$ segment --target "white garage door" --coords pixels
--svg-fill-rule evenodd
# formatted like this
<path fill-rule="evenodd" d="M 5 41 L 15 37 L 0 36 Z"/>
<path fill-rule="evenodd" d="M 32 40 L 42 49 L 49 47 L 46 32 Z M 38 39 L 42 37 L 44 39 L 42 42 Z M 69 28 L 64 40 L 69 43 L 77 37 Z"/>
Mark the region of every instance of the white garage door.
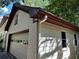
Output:
<path fill-rule="evenodd" d="M 11 53 L 18 59 L 27 59 L 27 47 L 28 41 L 27 43 L 28 37 L 28 33 L 23 33 L 19 34 L 13 34 L 11 37 L 11 42 L 10 49 L 10 53 Z"/>

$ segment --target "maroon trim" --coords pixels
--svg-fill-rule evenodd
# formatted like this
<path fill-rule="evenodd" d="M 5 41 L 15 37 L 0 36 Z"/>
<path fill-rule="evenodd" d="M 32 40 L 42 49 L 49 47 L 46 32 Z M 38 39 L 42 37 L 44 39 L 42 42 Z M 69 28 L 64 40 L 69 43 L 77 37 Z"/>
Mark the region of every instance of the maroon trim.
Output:
<path fill-rule="evenodd" d="M 10 52 L 10 48 L 11 42 L 11 36 L 13 35 L 9 34 L 8 40 L 7 51 L 8 52 Z"/>
<path fill-rule="evenodd" d="M 41 18 L 46 15 L 48 16 L 48 20 L 47 18 L 46 22 L 60 26 L 66 28 L 76 31 L 79 31 L 79 27 L 74 25 L 69 22 L 67 22 L 62 19 L 58 18 L 58 17 L 48 13 L 44 11 L 40 11 L 39 13 L 38 11 L 38 18 Z"/>
<path fill-rule="evenodd" d="M 27 6 L 25 6 L 15 3 L 13 6 L 12 10 L 9 17 L 7 24 L 5 28 L 6 31 L 8 31 L 10 25 L 14 17 L 14 16 L 18 10 L 21 10 L 25 12 L 29 13 L 30 17 L 32 17 L 36 16 L 36 15 L 40 8 L 31 7 Z"/>
<path fill-rule="evenodd" d="M 25 33 L 29 32 L 29 29 L 25 30 L 19 31 L 18 32 L 12 33 L 10 34 L 18 34 Z"/>
<path fill-rule="evenodd" d="M 14 17 L 14 16 L 18 9 L 17 8 L 13 6 L 13 8 L 10 14 L 8 21 L 6 25 L 5 30 L 8 31 L 10 25 Z M 15 9 L 15 10 L 14 11 L 14 9 Z"/>
<path fill-rule="evenodd" d="M 0 26 L 1 28 L 5 22 L 6 22 L 9 17 L 9 15 L 6 15 L 6 17 L 5 15 L 1 21 Z"/>
<path fill-rule="evenodd" d="M 7 24 L 5 28 L 5 29 L 7 32 L 13 19 L 15 14 L 18 10 L 21 10 L 30 14 L 30 15 L 33 19 L 33 21 L 36 21 L 34 19 L 37 18 L 35 19 L 40 19 L 40 20 L 44 18 L 45 15 L 49 16 L 48 17 L 48 18 L 46 22 L 48 22 L 52 24 L 53 24 L 64 27 L 65 28 L 67 28 L 75 31 L 79 31 L 79 27 L 72 24 L 63 20 L 59 18 L 58 17 L 46 12 L 39 8 L 30 7 L 26 6 L 23 6 L 18 4 L 14 4 L 12 11 L 8 20 Z"/>

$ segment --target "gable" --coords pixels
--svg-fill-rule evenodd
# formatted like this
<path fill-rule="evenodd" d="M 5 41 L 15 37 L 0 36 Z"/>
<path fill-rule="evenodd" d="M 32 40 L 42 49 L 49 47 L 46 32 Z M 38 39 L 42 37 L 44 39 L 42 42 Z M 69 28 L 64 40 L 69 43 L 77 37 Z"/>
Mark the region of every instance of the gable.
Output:
<path fill-rule="evenodd" d="M 37 12 L 37 10 L 38 12 L 40 8 L 38 8 L 26 6 L 21 5 L 17 3 L 16 2 L 13 6 L 12 10 L 10 14 L 8 22 L 5 28 L 6 31 L 8 31 L 9 27 L 10 26 L 15 14 L 17 14 L 15 13 L 19 10 L 25 11 L 24 12 L 29 14 L 31 18 L 35 16 L 36 16 Z"/>
<path fill-rule="evenodd" d="M 13 32 L 14 31 L 16 32 L 16 31 L 22 31 L 22 30 L 28 29 L 33 22 L 32 18 L 30 18 L 30 15 L 28 13 L 25 13 L 24 11 L 20 10 L 17 11 L 16 14 L 14 15 L 14 17 L 9 28 L 9 32 Z M 18 15 L 18 16 L 17 16 Z M 17 22 L 17 23 L 16 22 Z M 16 23 L 16 24 L 15 24 Z"/>

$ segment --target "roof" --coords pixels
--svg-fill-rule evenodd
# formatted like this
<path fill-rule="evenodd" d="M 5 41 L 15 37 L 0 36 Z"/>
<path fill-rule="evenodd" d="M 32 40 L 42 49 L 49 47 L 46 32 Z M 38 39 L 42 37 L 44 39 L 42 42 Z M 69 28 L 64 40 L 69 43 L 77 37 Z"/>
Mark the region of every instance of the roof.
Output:
<path fill-rule="evenodd" d="M 21 10 L 30 14 L 30 17 L 32 17 L 36 16 L 37 12 L 42 8 L 38 8 L 26 6 L 20 5 L 19 3 L 15 3 L 13 6 L 12 10 L 8 19 L 7 26 L 6 24 L 5 30 L 8 31 L 10 25 L 14 17 L 14 16 L 18 10 Z"/>
<path fill-rule="evenodd" d="M 5 15 L 2 19 L 0 23 L 0 28 L 1 28 L 8 18 L 10 16 L 8 15 L 9 14 Z"/>
<path fill-rule="evenodd" d="M 61 19 L 56 16 L 54 16 L 54 15 L 47 12 L 40 8 L 33 7 L 25 6 L 21 5 L 17 3 L 16 2 L 13 6 L 12 10 L 9 17 L 7 24 L 5 28 L 5 29 L 7 32 L 13 19 L 15 14 L 18 10 L 21 10 L 25 12 L 29 13 L 31 18 L 39 18 L 41 21 L 42 17 L 43 19 L 46 14 L 48 17 L 46 21 L 47 22 L 60 26 L 70 29 L 75 31 L 79 31 L 79 27 L 72 24 Z"/>
<path fill-rule="evenodd" d="M 45 21 L 50 23 L 53 24 L 66 28 L 67 28 L 74 31 L 78 31 L 79 33 L 79 27 L 73 24 L 71 24 L 71 23 L 64 20 L 54 15 L 44 11 L 39 11 L 38 14 L 39 18 L 40 18 L 46 14 L 48 17 L 49 18 Z"/>

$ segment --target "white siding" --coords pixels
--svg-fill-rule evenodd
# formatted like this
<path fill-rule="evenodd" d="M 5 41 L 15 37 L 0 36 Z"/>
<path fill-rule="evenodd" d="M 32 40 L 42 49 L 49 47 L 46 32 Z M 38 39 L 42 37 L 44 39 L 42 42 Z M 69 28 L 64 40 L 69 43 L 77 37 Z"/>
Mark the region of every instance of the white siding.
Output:
<path fill-rule="evenodd" d="M 31 16 L 27 13 L 20 10 L 18 11 L 17 12 L 15 15 L 16 17 L 16 14 L 20 15 L 18 17 L 18 22 L 15 26 L 14 23 L 16 18 L 14 17 L 14 18 L 10 26 L 8 33 L 8 35 L 10 34 L 18 32 L 29 29 L 29 34 L 28 32 L 29 36 L 28 34 L 29 38 L 28 36 L 29 39 L 28 40 L 27 53 L 27 59 L 36 59 L 37 57 L 37 38 L 38 40 L 37 35 L 37 22 L 33 23 L 33 19 L 29 17 Z M 7 35 L 7 40 L 8 42 L 8 37 Z"/>
<path fill-rule="evenodd" d="M 2 38 L 3 40 L 3 46 L 1 47 L 5 48 L 6 44 L 6 39 L 7 31 L 4 31 L 6 25 L 8 20 L 7 19 L 0 29 L 0 37 L 2 34 L 2 37 L 0 39 Z"/>
<path fill-rule="evenodd" d="M 76 54 L 74 42 L 74 34 L 76 34 L 76 32 L 62 27 L 47 23 L 42 23 L 44 24 L 40 24 L 40 28 L 39 32 L 40 30 L 39 35 L 39 59 L 66 59 L 64 58 L 69 59 L 76 59 Z M 61 43 L 62 45 L 61 33 L 62 31 L 66 33 L 66 35 L 67 47 L 66 48 L 62 48 L 62 47 Z M 52 42 L 53 43 L 50 43 L 50 39 Z M 46 41 L 44 40 L 47 39 Z M 45 47 L 45 51 L 44 49 Z"/>
<path fill-rule="evenodd" d="M 77 32 L 77 47 L 76 47 L 77 59 L 79 58 L 79 34 Z"/>
<path fill-rule="evenodd" d="M 76 47 L 74 45 L 74 34 L 77 34 L 77 40 L 79 36 L 79 33 L 76 32 L 69 29 L 65 28 L 52 24 L 47 23 L 45 22 L 41 24 L 39 24 L 39 29 L 38 27 L 37 22 L 33 23 L 33 19 L 31 18 L 30 18 L 29 14 L 20 10 L 14 15 L 16 16 L 17 13 L 18 15 L 18 22 L 15 26 L 14 23 L 16 18 L 14 17 L 14 18 L 10 26 L 7 37 L 7 43 L 8 41 L 8 35 L 14 33 L 29 29 L 28 35 L 29 33 L 28 38 L 30 39 L 28 39 L 27 54 L 27 59 L 37 59 L 38 56 L 38 59 L 76 59 L 76 54 L 75 56 L 76 52 L 76 49 L 75 51 Z M 66 48 L 62 48 L 62 47 L 61 43 L 62 45 L 61 32 L 65 32 L 66 34 L 67 47 Z M 39 43 L 37 43 L 38 39 L 38 33 L 39 35 Z M 39 48 L 38 52 L 37 51 L 38 48 Z M 11 53 L 13 53 L 12 50 Z M 38 45 L 38 47 L 36 46 Z M 40 53 L 38 54 L 36 53 Z M 38 31 L 39 30 L 39 33 Z M 48 40 L 45 40 L 46 39 Z"/>
<path fill-rule="evenodd" d="M 19 31 L 26 30 L 24 29 L 29 29 L 29 28 L 32 24 L 33 23 L 33 19 L 29 17 L 31 16 L 27 13 L 20 10 L 18 11 L 17 12 L 15 15 L 16 16 L 18 14 L 18 21 L 16 25 L 15 24 L 15 20 L 16 18 L 14 16 L 14 18 L 9 29 L 11 29 L 8 31 L 12 33 L 13 31 L 13 33 Z"/>

